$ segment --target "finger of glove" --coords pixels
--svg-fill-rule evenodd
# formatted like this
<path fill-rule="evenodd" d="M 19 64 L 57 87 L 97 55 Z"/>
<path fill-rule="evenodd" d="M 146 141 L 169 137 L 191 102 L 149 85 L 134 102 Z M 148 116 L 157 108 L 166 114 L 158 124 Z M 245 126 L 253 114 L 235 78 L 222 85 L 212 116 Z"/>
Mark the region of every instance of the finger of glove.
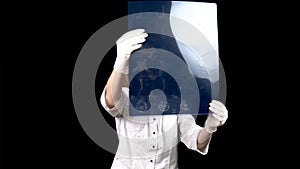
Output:
<path fill-rule="evenodd" d="M 228 112 L 225 106 L 224 105 L 221 107 L 218 105 L 214 103 L 210 103 L 210 107 L 212 107 L 215 111 L 216 109 L 215 114 L 216 112 L 219 116 L 223 117 L 228 116 Z"/>
<path fill-rule="evenodd" d="M 127 42 L 123 41 L 128 44 L 133 45 L 140 43 L 145 42 L 145 40 L 146 40 L 144 36 L 140 36 L 132 38 L 131 38 L 127 40 L 125 41 Z"/>
<path fill-rule="evenodd" d="M 214 107 L 209 107 L 210 112 L 211 110 L 211 115 L 219 120 L 219 121 L 223 119 L 225 117 L 221 114 L 223 113 L 219 111 L 213 108 Z"/>
<path fill-rule="evenodd" d="M 224 107 L 224 104 L 221 102 L 216 100 L 212 100 L 212 104 L 213 103 L 221 107 Z"/>
<path fill-rule="evenodd" d="M 117 41 L 117 43 L 118 43 L 131 38 L 141 36 L 139 35 L 143 36 L 147 36 L 148 34 L 143 32 L 146 30 L 142 29 L 136 29 L 138 30 L 134 30 L 126 33 L 120 37 Z"/>
<path fill-rule="evenodd" d="M 142 47 L 142 44 L 135 44 L 137 45 L 133 45 L 130 47 L 131 51 L 131 52 L 138 49 Z"/>
<path fill-rule="evenodd" d="M 139 43 L 142 43 L 146 41 L 145 37 L 133 37 L 135 38 L 126 39 L 125 41 L 125 39 L 122 41 L 118 41 L 117 44 L 118 47 L 123 47 L 135 45 Z"/>
<path fill-rule="evenodd" d="M 224 117 L 225 116 L 225 112 L 226 110 L 214 105 L 211 105 L 211 102 L 210 105 L 209 109 L 214 113 L 221 117 Z"/>
<path fill-rule="evenodd" d="M 130 31 L 129 31 L 122 35 L 121 37 L 128 37 L 143 33 L 144 31 L 145 33 L 145 29 L 135 29 Z"/>
<path fill-rule="evenodd" d="M 119 50 L 118 55 L 119 56 L 121 57 L 119 58 L 127 59 L 125 60 L 129 59 L 130 54 L 135 50 L 143 46 L 141 45 L 143 44 L 135 44 L 127 47 L 123 50 Z"/>
<path fill-rule="evenodd" d="M 223 118 L 222 117 L 217 115 L 218 114 L 212 113 L 211 116 L 217 120 L 218 120 L 218 122 L 224 121 L 223 120 Z"/>
<path fill-rule="evenodd" d="M 129 59 L 131 53 L 135 50 L 143 46 L 141 45 L 143 44 L 136 44 L 131 46 L 130 46 L 125 49 L 127 50 L 123 50 L 123 51 L 118 53 L 118 56 L 120 56 L 120 59 L 121 57 L 125 59 Z"/>
<path fill-rule="evenodd" d="M 221 116 L 216 113 L 215 114 L 216 110 L 215 112 L 211 112 L 211 116 L 215 118 L 219 121 L 220 121 L 221 124 L 224 124 L 228 118 L 228 116 L 226 112 L 224 115 L 225 116 Z"/>
<path fill-rule="evenodd" d="M 209 105 L 216 108 L 217 109 L 221 111 L 225 111 L 226 107 L 222 104 L 218 103 L 214 101 L 212 101 Z"/>

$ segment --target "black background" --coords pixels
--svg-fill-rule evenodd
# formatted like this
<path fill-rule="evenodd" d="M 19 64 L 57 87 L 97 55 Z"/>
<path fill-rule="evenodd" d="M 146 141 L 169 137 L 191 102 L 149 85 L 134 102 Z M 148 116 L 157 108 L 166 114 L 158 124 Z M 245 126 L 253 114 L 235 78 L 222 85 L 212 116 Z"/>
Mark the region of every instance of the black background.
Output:
<path fill-rule="evenodd" d="M 72 96 L 72 74 L 76 59 L 81 49 L 90 36 L 107 23 L 127 14 L 127 1 L 107 1 L 101 3 L 64 1 L 32 1 L 28 2 L 12 0 L 6 6 L 10 9 L 6 14 L 5 37 L 7 48 L 3 51 L 8 56 L 1 58 L 1 69 L 5 72 L 1 76 L 1 98 L 3 95 L 3 116 L 1 124 L 3 131 L 1 150 L 4 168 L 25 167 L 35 168 L 60 167 L 109 168 L 115 155 L 104 150 L 94 143 L 86 134 L 80 125 L 73 107 Z M 262 16 L 257 14 L 262 9 L 254 1 L 241 3 L 224 1 L 210 1 L 217 2 L 218 14 L 219 50 L 227 81 L 227 97 L 226 106 L 229 111 L 229 118 L 225 125 L 218 129 L 218 132 L 214 134 L 208 155 L 203 156 L 186 148 L 183 144 L 179 143 L 179 168 L 221 167 L 232 167 L 255 166 L 263 160 L 266 154 L 271 155 L 277 150 L 260 136 L 270 136 L 274 133 L 269 125 L 257 120 L 261 118 L 267 111 L 260 109 L 265 97 L 269 98 L 273 94 L 264 90 L 270 86 L 257 78 L 259 74 L 274 75 L 273 69 L 265 69 L 265 63 L 262 56 L 267 56 L 267 52 L 262 44 L 263 39 L 269 39 L 268 29 L 260 24 L 272 21 L 273 15 L 268 14 Z M 107 65 L 100 66 L 106 75 L 96 83 L 103 85 L 112 69 L 114 59 L 106 58 Z M 262 31 L 261 39 L 257 40 L 255 34 Z M 113 124 L 113 119 L 106 115 L 109 122 Z M 259 70 L 256 74 L 248 69 Z M 268 76 L 270 81 L 273 76 Z M 111 57 L 115 51 L 111 51 Z M 260 145 L 264 145 L 263 150 Z"/>

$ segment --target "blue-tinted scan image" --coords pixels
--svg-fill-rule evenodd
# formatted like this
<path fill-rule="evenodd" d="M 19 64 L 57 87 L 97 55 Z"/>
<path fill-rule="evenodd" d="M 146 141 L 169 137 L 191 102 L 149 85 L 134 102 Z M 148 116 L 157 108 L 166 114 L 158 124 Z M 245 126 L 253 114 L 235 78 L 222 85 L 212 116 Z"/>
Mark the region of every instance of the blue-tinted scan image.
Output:
<path fill-rule="evenodd" d="M 128 1 L 128 30 L 140 28 L 145 29 L 149 36 L 146 41 L 140 49 L 132 53 L 130 60 L 129 71 L 130 87 L 129 85 L 130 107 L 130 115 L 136 116 L 145 115 L 159 115 L 182 114 L 207 115 L 209 104 L 212 99 L 219 99 L 219 69 L 218 48 L 217 25 L 217 13 L 216 4 L 212 3 L 169 1 Z"/>

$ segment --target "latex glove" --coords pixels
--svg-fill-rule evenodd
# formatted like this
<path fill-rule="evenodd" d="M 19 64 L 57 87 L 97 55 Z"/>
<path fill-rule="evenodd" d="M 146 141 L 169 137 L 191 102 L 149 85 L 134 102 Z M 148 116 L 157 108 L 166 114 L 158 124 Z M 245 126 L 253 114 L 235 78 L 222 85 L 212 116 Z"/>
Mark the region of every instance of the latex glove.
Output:
<path fill-rule="evenodd" d="M 226 121 L 228 117 L 228 112 L 226 108 L 223 103 L 222 103 L 218 101 L 214 100 L 208 105 L 210 105 L 209 109 L 210 111 L 208 117 L 205 122 L 205 129 L 208 133 L 212 133 L 216 131 L 218 126 L 219 126 L 223 125 Z"/>
<path fill-rule="evenodd" d="M 144 29 L 135 29 L 124 34 L 118 39 L 116 43 L 117 47 L 117 57 L 114 66 L 114 70 L 120 73 L 127 74 L 129 73 L 129 58 L 131 53 L 135 50 L 141 47 L 143 45 L 139 43 L 141 43 L 145 41 L 145 39 L 148 35 L 145 31 Z"/>

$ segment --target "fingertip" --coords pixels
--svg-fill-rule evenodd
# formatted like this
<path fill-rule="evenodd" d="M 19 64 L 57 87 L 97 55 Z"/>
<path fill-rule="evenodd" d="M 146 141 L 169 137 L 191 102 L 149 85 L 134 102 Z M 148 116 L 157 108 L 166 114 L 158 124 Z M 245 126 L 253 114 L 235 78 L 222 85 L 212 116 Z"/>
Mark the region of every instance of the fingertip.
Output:
<path fill-rule="evenodd" d="M 219 101 L 215 100 L 212 100 L 212 102 L 218 105 L 223 106 L 223 103 Z"/>
<path fill-rule="evenodd" d="M 141 37 L 144 38 L 148 37 L 148 34 L 147 33 L 143 33 L 142 32 Z"/>
<path fill-rule="evenodd" d="M 210 106 L 214 108 L 215 108 L 219 107 L 217 103 L 213 102 L 209 103 Z"/>
<path fill-rule="evenodd" d="M 134 29 L 127 32 L 120 37 L 126 38 L 128 38 L 144 33 L 145 31 L 145 29 L 143 29 L 137 28 L 139 29 Z"/>
<path fill-rule="evenodd" d="M 134 32 L 139 33 L 144 33 L 145 31 L 146 30 L 142 28 L 138 28 L 138 29 L 133 30 Z"/>
<path fill-rule="evenodd" d="M 136 30 L 139 30 L 145 32 L 145 29 L 143 28 L 139 28 Z"/>
<path fill-rule="evenodd" d="M 136 44 L 134 48 L 136 49 L 134 50 L 141 48 L 142 46 L 142 44 L 138 44 L 137 45 Z"/>

